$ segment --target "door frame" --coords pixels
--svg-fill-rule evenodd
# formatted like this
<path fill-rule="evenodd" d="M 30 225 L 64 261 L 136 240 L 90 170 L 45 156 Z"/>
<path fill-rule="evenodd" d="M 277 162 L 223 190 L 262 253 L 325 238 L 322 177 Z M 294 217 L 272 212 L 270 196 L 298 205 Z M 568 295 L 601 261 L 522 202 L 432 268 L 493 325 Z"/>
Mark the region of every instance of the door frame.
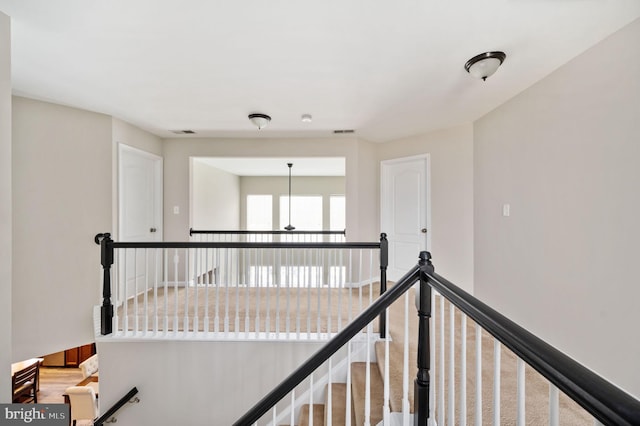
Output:
<path fill-rule="evenodd" d="M 424 226 L 427 230 L 426 237 L 421 250 L 431 251 L 431 178 L 430 174 L 431 168 L 430 153 L 422 154 L 392 159 L 384 160 L 380 161 L 380 226 L 381 232 L 385 232 L 385 229 L 389 229 L 389 223 L 395 205 L 392 203 L 385 203 L 390 182 L 389 167 L 395 165 L 419 161 L 423 162 L 424 168 L 424 186 L 425 190 L 424 199 L 424 206 L 421 207 L 423 211 L 422 213 L 424 220 Z M 387 270 L 391 271 L 391 264 Z M 416 256 L 416 263 L 419 261 Z M 389 260 L 393 257 L 389 255 Z M 398 277 L 389 277 L 397 279 Z"/>
<path fill-rule="evenodd" d="M 124 212 L 123 187 L 123 173 L 122 169 L 124 156 L 132 154 L 149 158 L 154 162 L 154 190 L 155 194 L 154 201 L 155 204 L 154 209 L 157 216 L 157 229 L 155 238 L 159 241 L 163 241 L 163 157 L 157 155 L 129 145 L 119 142 L 118 145 L 118 176 L 117 180 L 118 196 L 118 219 L 117 223 L 118 233 L 118 241 L 124 241 L 122 234 L 122 224 Z"/>

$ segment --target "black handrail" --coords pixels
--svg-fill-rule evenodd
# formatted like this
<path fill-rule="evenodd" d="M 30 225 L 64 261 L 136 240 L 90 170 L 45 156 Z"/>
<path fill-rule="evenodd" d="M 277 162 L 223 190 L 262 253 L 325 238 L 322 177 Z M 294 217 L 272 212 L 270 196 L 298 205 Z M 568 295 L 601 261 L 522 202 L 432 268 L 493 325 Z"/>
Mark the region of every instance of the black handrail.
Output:
<path fill-rule="evenodd" d="M 378 316 L 413 285 L 420 277 L 420 267 L 416 266 L 407 273 L 390 289 L 359 315 L 351 323 L 335 336 L 268 394 L 257 403 L 246 413 L 234 423 L 234 426 L 245 426 L 253 424 L 320 366 Z"/>
<path fill-rule="evenodd" d="M 252 235 L 256 234 L 277 235 L 318 235 L 346 235 L 346 229 L 341 231 L 335 230 L 306 231 L 300 230 L 293 230 L 289 231 L 285 230 L 265 230 L 261 231 L 249 230 L 195 230 L 191 227 L 189 234 L 191 236 L 195 234 L 207 234 L 240 235 Z"/>
<path fill-rule="evenodd" d="M 574 400 L 599 421 L 606 425 L 640 425 L 640 402 L 614 385 L 548 344 L 436 273 L 425 273 L 428 284 L 474 321 L 487 331 L 524 361 L 531 366 L 560 390 Z"/>
<path fill-rule="evenodd" d="M 138 389 L 134 386 L 128 393 L 119 400 L 101 416 L 96 420 L 92 423 L 96 426 L 102 426 L 103 423 L 110 418 L 121 408 L 128 402 L 138 393 Z"/>

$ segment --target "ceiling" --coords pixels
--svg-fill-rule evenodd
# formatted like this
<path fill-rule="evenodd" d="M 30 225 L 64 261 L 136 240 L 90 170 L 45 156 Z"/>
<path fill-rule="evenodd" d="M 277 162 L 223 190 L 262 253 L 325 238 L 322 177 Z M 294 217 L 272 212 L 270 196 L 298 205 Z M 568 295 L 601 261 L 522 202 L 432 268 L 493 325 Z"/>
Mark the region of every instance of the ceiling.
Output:
<path fill-rule="evenodd" d="M 164 137 L 332 137 L 334 130 L 353 129 L 357 137 L 379 142 L 471 122 L 528 87 L 591 46 L 640 16 L 640 0 L 397 0 L 271 0 L 210 1 L 200 0 L 55 0 L 0 0 L 0 10 L 12 18 L 12 81 L 14 94 L 108 114 Z M 473 79 L 462 67 L 471 56 L 490 50 L 502 50 L 508 55 L 501 69 L 485 82 Z M 268 127 L 259 131 L 247 120 L 248 113 L 267 113 L 273 118 Z M 171 130 L 195 130 L 196 135 L 176 136 Z M 311 123 L 301 122 L 302 113 L 314 116 Z"/>

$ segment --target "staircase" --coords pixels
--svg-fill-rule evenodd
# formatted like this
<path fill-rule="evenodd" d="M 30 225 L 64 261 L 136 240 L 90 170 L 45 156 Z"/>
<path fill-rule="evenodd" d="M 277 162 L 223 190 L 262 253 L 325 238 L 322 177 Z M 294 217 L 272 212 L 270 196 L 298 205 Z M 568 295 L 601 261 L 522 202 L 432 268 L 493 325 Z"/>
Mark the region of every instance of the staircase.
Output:
<path fill-rule="evenodd" d="M 404 352 L 404 295 L 399 300 L 394 303 L 389 312 L 388 331 L 391 337 L 389 344 L 389 387 L 391 412 L 402 412 L 402 399 L 403 379 L 402 375 Z M 313 426 L 324 426 L 330 424 L 334 426 L 345 425 L 347 412 L 346 402 L 347 388 L 347 383 L 331 383 L 331 424 L 328 420 L 329 410 L 326 402 L 330 390 L 325 386 L 324 397 L 324 403 L 314 403 L 312 412 Z M 383 418 L 384 389 L 383 380 L 385 361 L 385 342 L 380 340 L 375 342 L 375 360 L 370 363 L 370 415 L 369 424 L 373 426 L 379 424 Z M 355 426 L 365 425 L 366 362 L 357 361 L 351 363 L 350 374 L 351 380 L 351 424 Z M 417 343 L 417 320 L 413 308 L 414 292 L 412 289 L 409 295 L 410 306 L 409 327 L 409 397 L 410 411 L 413 412 L 413 383 L 416 373 Z M 298 426 L 310 426 L 309 418 L 310 404 L 304 404 L 301 408 L 298 419 Z"/>

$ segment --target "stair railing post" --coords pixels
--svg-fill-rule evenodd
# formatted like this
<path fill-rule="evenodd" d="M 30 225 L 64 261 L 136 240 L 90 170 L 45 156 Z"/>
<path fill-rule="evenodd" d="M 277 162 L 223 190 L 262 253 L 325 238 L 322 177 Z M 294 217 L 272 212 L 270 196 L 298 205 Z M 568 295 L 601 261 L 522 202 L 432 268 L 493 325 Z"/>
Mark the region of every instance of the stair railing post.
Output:
<path fill-rule="evenodd" d="M 387 278 L 388 256 L 388 242 L 386 233 L 381 233 L 380 238 L 380 295 L 384 294 L 387 289 Z M 386 308 L 380 316 L 379 321 L 379 328 L 380 338 L 386 338 Z"/>
<path fill-rule="evenodd" d="M 429 417 L 429 412 L 430 362 L 430 335 L 429 324 L 431 316 L 431 288 L 428 284 L 428 280 L 427 273 L 432 274 L 434 271 L 434 267 L 431 261 L 431 254 L 426 251 L 422 251 L 419 256 L 420 274 L 419 292 L 416 296 L 416 304 L 419 319 L 418 330 L 417 365 L 418 370 L 414 385 L 414 426 L 427 426 Z"/>
<path fill-rule="evenodd" d="M 103 270 L 103 300 L 101 308 L 101 335 L 107 335 L 112 333 L 113 329 L 113 305 L 111 301 L 111 265 L 113 264 L 114 254 L 113 241 L 110 237 L 110 233 L 97 234 L 94 241 L 101 246 L 101 263 Z"/>

